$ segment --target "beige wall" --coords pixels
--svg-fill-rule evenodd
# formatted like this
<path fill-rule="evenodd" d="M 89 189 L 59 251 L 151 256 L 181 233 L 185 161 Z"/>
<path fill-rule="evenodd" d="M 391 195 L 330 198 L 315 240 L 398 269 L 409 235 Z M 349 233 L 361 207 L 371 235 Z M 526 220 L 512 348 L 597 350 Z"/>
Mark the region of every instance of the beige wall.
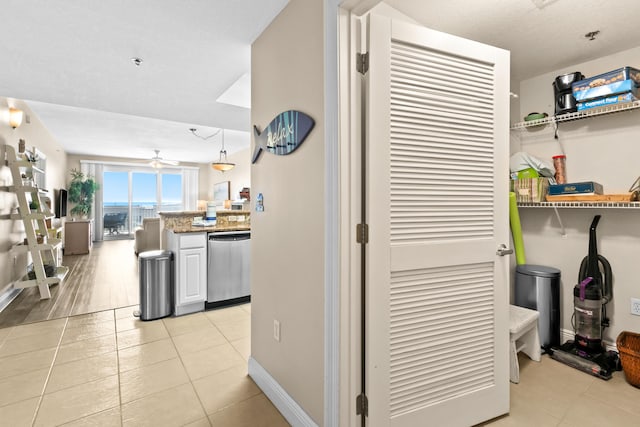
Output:
<path fill-rule="evenodd" d="M 276 156 L 265 151 L 251 169 L 251 191 L 252 207 L 259 192 L 264 196 L 264 213 L 252 212 L 251 284 L 252 288 L 252 356 L 286 391 L 318 425 L 323 425 L 323 322 L 324 287 L 323 282 L 324 242 L 324 148 L 323 2 L 319 0 L 291 0 L 287 6 L 252 45 L 252 124 L 261 129 L 280 113 L 290 109 L 303 111 L 315 120 L 315 127 L 300 148 L 288 156 Z M 281 323 L 281 342 L 273 340 L 273 322 L 275 318 Z"/>
<path fill-rule="evenodd" d="M 239 192 L 244 187 L 250 187 L 251 181 L 251 166 L 250 162 L 251 152 L 250 147 L 227 156 L 228 161 L 237 165 L 231 170 L 223 173 L 212 169 L 211 167 L 207 165 L 207 175 L 206 186 L 201 193 L 206 193 L 205 200 L 213 200 L 213 188 L 214 184 L 225 181 L 230 181 L 230 194 L 231 200 L 239 199 Z"/>
<path fill-rule="evenodd" d="M 12 146 L 17 150 L 19 139 L 24 139 L 28 149 L 35 146 L 47 156 L 46 187 L 53 201 L 53 190 L 65 187 L 65 176 L 67 172 L 66 156 L 62 148 L 43 125 L 38 118 L 29 108 L 25 102 L 0 97 L 0 144 L 7 144 Z M 22 222 L 8 219 L 0 219 L 0 297 L 11 283 L 25 273 L 25 268 L 28 261 L 26 255 L 17 258 L 14 269 L 14 260 L 9 251 L 13 244 L 22 240 L 24 236 Z M 7 116 L 9 106 L 22 109 L 30 119 L 30 123 L 23 122 L 22 126 L 14 130 L 8 125 Z M 15 195 L 11 193 L 0 192 L 0 215 L 8 214 L 17 203 Z M 11 172 L 1 163 L 0 168 L 0 185 L 11 185 Z"/>
<path fill-rule="evenodd" d="M 597 230 L 599 253 L 608 259 L 613 269 L 613 302 L 607 305 L 607 313 L 611 320 L 611 327 L 605 331 L 605 339 L 612 343 L 622 330 L 640 331 L 640 317 L 630 315 L 630 297 L 640 298 L 640 291 L 636 266 L 640 247 L 640 230 L 637 219 L 640 212 L 636 209 L 558 209 L 566 231 L 566 237 L 561 236 L 559 224 L 552 209 L 520 209 L 527 263 L 554 266 L 562 271 L 561 314 L 562 328 L 572 331 L 571 320 L 573 309 L 572 290 L 578 279 L 578 271 L 581 260 L 588 253 L 588 230 L 594 214 L 602 214 Z M 632 111 L 559 124 L 559 140 L 555 140 L 552 125 L 542 129 L 511 131 L 511 151 L 525 151 L 551 164 L 551 156 L 561 153 L 562 147 L 567 157 L 567 177 L 569 182 L 592 180 L 602 184 L 606 193 L 625 192 L 640 173 L 638 165 L 640 157 L 640 111 Z M 557 75 L 578 71 L 589 77 L 627 65 L 640 68 L 640 47 L 591 61 L 556 70 L 520 83 L 520 118 L 533 111 L 553 113 L 553 92 L 551 84 Z"/>

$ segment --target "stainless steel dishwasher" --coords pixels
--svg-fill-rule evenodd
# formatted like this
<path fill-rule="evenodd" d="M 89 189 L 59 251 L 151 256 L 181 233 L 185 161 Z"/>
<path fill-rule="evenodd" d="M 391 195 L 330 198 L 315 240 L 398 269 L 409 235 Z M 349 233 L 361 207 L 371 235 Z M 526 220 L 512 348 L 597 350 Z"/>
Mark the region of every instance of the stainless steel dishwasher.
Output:
<path fill-rule="evenodd" d="M 216 232 L 208 234 L 207 304 L 207 308 L 224 305 L 238 303 L 250 300 L 250 231 L 234 231 L 232 232 Z"/>

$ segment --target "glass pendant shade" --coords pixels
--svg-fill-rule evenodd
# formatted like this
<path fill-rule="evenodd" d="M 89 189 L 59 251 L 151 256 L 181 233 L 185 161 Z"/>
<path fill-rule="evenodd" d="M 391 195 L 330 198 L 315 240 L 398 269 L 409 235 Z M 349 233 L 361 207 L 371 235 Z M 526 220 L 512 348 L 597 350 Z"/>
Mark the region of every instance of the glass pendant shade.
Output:
<path fill-rule="evenodd" d="M 222 131 L 222 144 L 219 159 L 217 162 L 212 162 L 211 166 L 215 170 L 223 172 L 231 170 L 235 167 L 235 163 L 228 162 L 227 157 L 227 153 L 224 147 L 224 128 Z"/>
<path fill-rule="evenodd" d="M 13 108 L 9 108 L 9 120 L 10 126 L 14 129 L 18 127 L 22 124 L 24 112 L 21 110 Z"/>

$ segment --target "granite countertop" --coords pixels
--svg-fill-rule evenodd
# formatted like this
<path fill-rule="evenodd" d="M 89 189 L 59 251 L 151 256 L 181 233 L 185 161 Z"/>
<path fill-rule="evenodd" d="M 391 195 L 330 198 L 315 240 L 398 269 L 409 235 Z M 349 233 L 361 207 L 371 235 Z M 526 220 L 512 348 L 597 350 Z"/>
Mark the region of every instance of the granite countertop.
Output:
<path fill-rule="evenodd" d="M 197 211 L 162 211 L 157 213 L 161 216 L 168 217 L 174 217 L 195 216 L 203 216 L 207 213 L 204 211 L 199 211 L 195 210 Z"/>
<path fill-rule="evenodd" d="M 250 231 L 250 211 L 221 210 L 217 212 L 217 221 L 214 226 L 209 224 L 193 225 L 194 220 L 201 222 L 205 214 L 203 211 L 190 211 L 160 212 L 162 228 L 177 233 L 219 232 L 242 231 Z"/>
<path fill-rule="evenodd" d="M 212 232 L 218 232 L 241 231 L 250 231 L 250 226 L 195 226 L 190 226 L 188 227 L 181 227 L 170 230 L 176 233 L 183 233 Z"/>

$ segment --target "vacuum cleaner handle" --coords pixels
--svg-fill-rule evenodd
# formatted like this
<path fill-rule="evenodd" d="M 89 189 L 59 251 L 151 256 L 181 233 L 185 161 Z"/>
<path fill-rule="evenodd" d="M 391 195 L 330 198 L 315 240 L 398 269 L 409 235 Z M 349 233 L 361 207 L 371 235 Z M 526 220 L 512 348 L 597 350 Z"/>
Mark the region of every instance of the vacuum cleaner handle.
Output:
<path fill-rule="evenodd" d="M 604 300 L 604 304 L 607 304 L 612 298 L 612 269 L 607 259 L 601 255 L 597 255 L 597 261 L 602 268 L 604 274 L 601 273 L 599 266 L 595 276 L 588 270 L 589 256 L 584 257 L 580 265 L 579 272 L 578 283 L 589 277 L 593 277 L 595 282 L 602 287 L 602 295 Z"/>
<path fill-rule="evenodd" d="M 592 222 L 590 227 L 589 244 L 588 255 L 589 261 L 587 267 L 587 275 L 596 278 L 599 274 L 600 270 L 598 264 L 597 239 L 596 232 L 596 228 L 598 224 L 601 217 L 600 215 L 595 215 Z M 599 281 L 602 283 L 602 280 Z"/>

